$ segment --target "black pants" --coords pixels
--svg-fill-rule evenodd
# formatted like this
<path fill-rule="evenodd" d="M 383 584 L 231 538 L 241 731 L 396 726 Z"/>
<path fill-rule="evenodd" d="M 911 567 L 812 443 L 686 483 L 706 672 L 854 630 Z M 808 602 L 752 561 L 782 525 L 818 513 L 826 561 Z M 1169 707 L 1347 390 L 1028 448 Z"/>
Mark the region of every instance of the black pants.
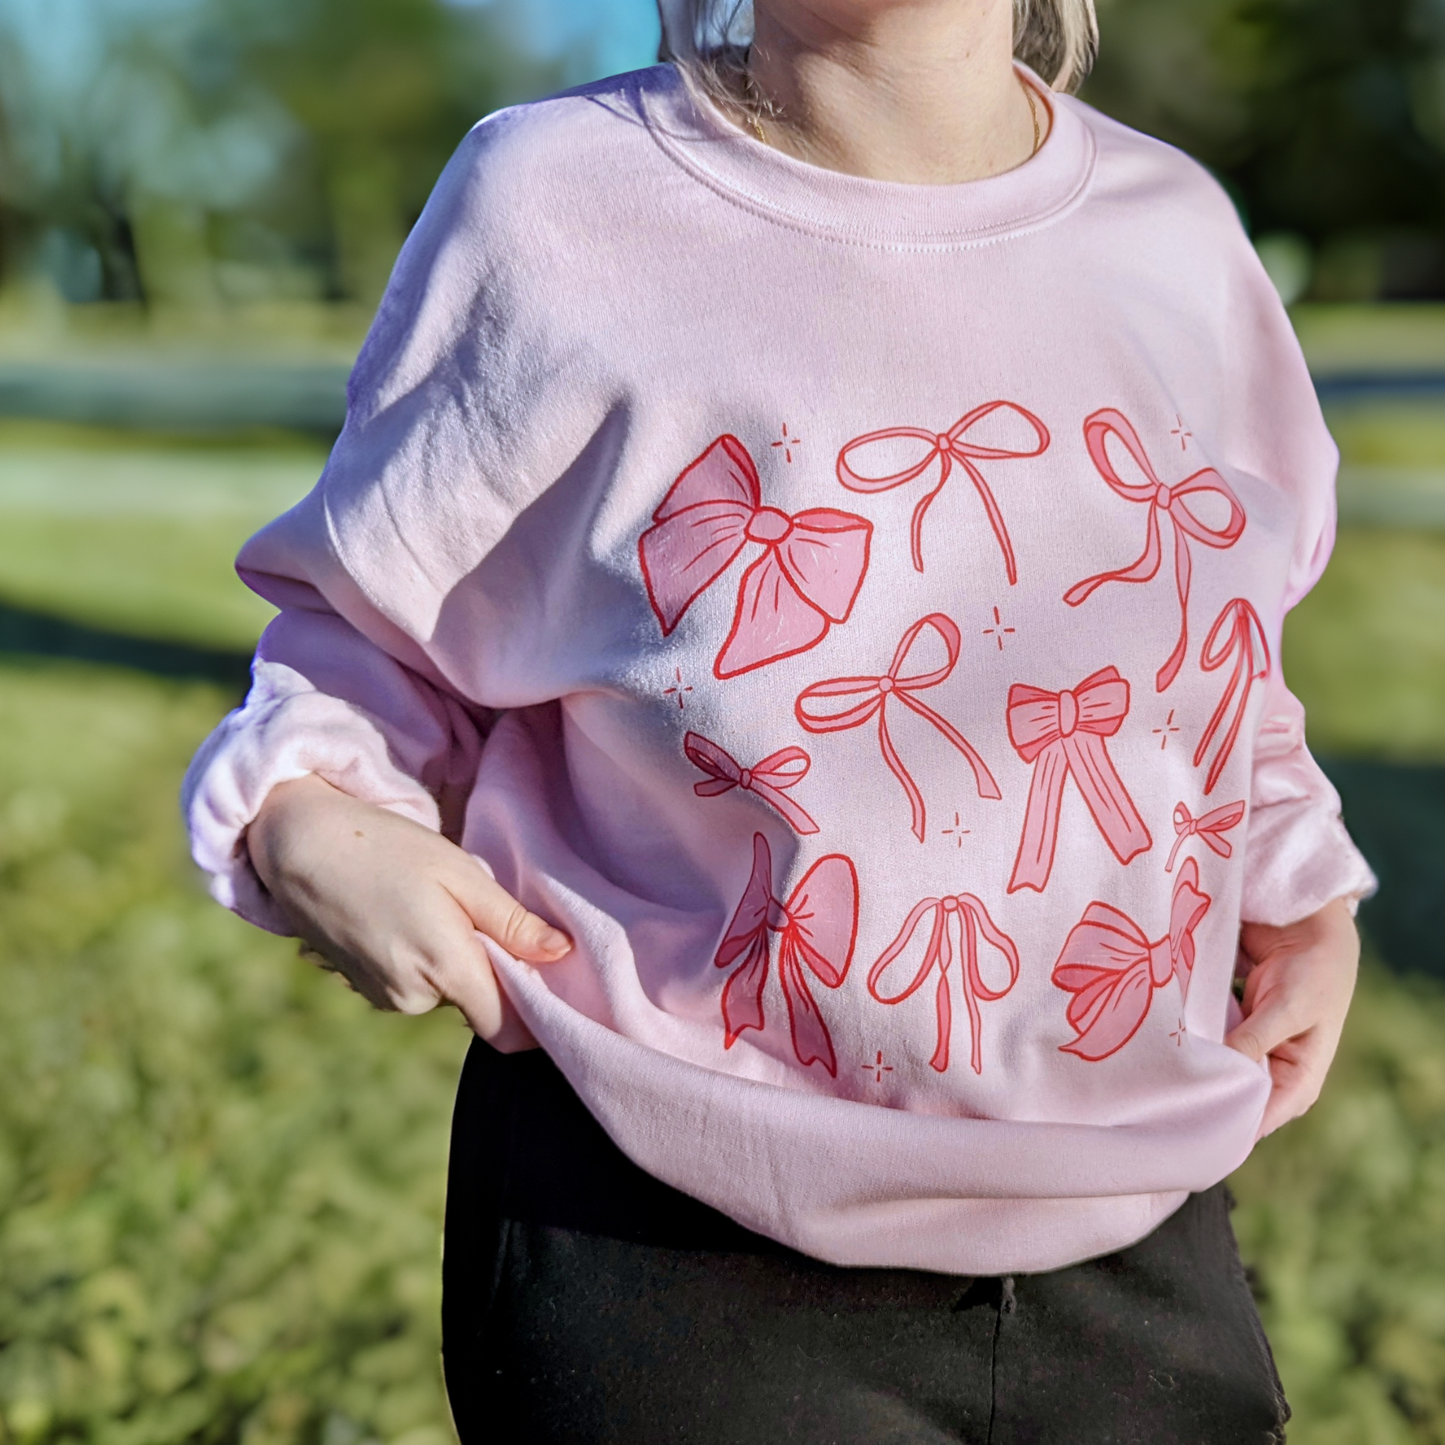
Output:
<path fill-rule="evenodd" d="M 1288 1411 L 1235 1246 L 1223 1185 L 1195 1196 L 1145 1240 L 1117 1254 L 1044 1274 L 972 1279 L 909 1270 L 830 1267 L 767 1240 L 640 1171 L 617 1150 L 543 1053 L 503 1056 L 474 1043 L 464 1070 L 455 1113 L 447 1207 L 443 1313 L 445 1373 L 454 1416 L 463 1445 L 1029 1445 L 1258 1445 L 1281 1441 Z"/>

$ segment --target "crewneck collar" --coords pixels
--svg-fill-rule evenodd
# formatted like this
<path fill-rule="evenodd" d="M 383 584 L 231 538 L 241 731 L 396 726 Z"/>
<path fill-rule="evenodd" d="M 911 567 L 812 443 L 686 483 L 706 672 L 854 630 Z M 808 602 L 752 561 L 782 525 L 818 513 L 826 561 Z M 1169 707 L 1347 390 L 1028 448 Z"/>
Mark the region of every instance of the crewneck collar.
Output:
<path fill-rule="evenodd" d="M 1095 139 L 1076 102 L 1051 91 L 1030 68 L 1017 64 L 1021 78 L 1051 112 L 1050 130 L 1038 152 L 1022 165 L 993 177 L 955 184 L 917 184 L 869 179 L 812 165 L 767 145 L 735 126 L 670 64 L 637 73 L 639 106 L 659 147 L 699 181 L 735 203 L 777 223 L 844 242 L 887 249 L 950 249 L 979 245 L 1038 228 L 1072 208 L 1086 193 L 1095 163 Z"/>

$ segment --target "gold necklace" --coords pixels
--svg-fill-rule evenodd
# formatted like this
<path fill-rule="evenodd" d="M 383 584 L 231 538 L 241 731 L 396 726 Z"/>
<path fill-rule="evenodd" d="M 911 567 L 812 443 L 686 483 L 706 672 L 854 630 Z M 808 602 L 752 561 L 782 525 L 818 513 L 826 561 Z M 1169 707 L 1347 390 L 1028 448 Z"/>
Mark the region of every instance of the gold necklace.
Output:
<path fill-rule="evenodd" d="M 1019 82 L 1023 89 L 1029 106 L 1032 121 L 1033 133 L 1033 142 L 1029 160 L 1037 154 L 1041 144 L 1041 132 L 1036 101 L 1032 87 L 1019 76 Z"/>

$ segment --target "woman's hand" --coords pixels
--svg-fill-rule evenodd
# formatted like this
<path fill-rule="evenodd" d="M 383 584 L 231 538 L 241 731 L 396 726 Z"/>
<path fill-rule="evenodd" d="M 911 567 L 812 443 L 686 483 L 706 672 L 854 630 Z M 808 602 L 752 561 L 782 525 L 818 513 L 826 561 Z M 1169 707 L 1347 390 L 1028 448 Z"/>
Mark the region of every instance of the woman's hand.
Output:
<path fill-rule="evenodd" d="M 417 1014 L 444 1002 L 455 1005 L 477 1035 L 507 1053 L 532 1046 L 535 1042 L 498 985 L 478 931 L 515 956 L 537 964 L 555 961 L 571 950 L 571 939 L 526 909 L 498 885 L 472 857 L 440 835 L 387 810 L 355 799 L 313 775 L 275 786 L 247 833 L 252 864 L 301 937 L 375 1007 Z"/>
<path fill-rule="evenodd" d="M 1244 987 L 1244 1020 L 1224 1042 L 1257 1062 L 1267 1058 L 1273 1086 L 1260 1129 L 1261 1137 L 1308 1110 L 1317 1099 L 1338 1045 L 1356 981 L 1359 952 L 1358 933 L 1346 902 L 1338 898 L 1308 918 L 1284 927 L 1245 923 L 1241 931 L 1241 948 L 1251 965 Z"/>

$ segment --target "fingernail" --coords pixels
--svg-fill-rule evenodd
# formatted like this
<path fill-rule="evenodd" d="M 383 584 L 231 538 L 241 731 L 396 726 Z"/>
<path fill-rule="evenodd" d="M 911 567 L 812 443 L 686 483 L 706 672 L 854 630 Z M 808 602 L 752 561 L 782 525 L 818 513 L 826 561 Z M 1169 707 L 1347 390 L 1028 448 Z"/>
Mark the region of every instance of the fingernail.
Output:
<path fill-rule="evenodd" d="M 553 956 L 559 956 L 570 950 L 572 946 L 572 941 L 567 935 L 552 927 L 546 926 L 539 937 L 538 944 L 539 950 Z"/>

